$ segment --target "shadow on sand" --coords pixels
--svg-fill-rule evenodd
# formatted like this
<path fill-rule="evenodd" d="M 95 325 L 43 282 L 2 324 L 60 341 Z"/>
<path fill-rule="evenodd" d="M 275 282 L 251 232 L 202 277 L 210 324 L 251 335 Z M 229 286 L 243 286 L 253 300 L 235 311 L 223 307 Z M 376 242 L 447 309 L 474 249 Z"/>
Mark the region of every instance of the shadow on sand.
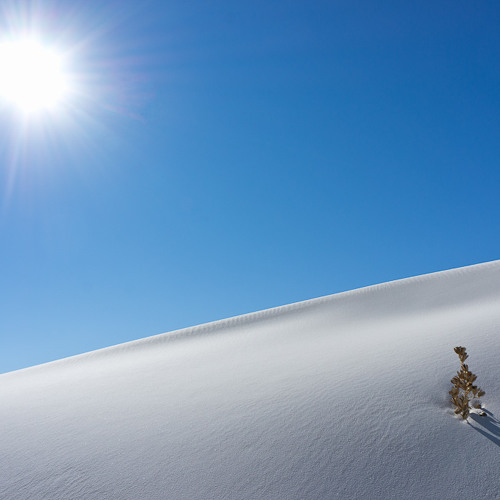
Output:
<path fill-rule="evenodd" d="M 482 410 L 487 414 L 484 416 L 480 416 L 474 413 L 470 413 L 468 423 L 477 431 L 483 435 L 491 441 L 498 446 L 500 446 L 500 421 L 497 420 L 492 413 L 485 409 Z"/>

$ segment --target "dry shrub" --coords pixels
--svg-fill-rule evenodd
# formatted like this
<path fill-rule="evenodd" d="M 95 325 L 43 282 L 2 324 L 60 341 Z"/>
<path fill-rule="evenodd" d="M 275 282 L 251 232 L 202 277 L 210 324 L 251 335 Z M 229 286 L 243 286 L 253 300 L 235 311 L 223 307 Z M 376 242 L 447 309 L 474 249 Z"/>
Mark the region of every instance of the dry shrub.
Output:
<path fill-rule="evenodd" d="M 468 418 L 470 412 L 472 400 L 476 400 L 483 396 L 486 393 L 473 383 L 477 380 L 477 376 L 470 371 L 465 361 L 468 357 L 465 347 L 458 346 L 453 349 L 459 357 L 461 365 L 461 367 L 456 376 L 451 379 L 453 386 L 449 393 L 451 396 L 451 401 L 455 408 L 455 414 L 461 415 L 464 420 Z M 480 404 L 477 400 L 473 407 L 480 408 Z"/>

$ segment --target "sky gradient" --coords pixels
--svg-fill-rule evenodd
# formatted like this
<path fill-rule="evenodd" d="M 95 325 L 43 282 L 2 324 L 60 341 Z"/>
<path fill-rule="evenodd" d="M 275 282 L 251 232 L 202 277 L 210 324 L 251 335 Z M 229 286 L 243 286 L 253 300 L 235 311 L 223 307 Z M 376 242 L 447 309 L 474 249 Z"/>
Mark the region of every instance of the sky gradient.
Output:
<path fill-rule="evenodd" d="M 77 6 L 61 1 L 17 2 L 1 4 L 0 31 L 11 34 L 28 28 L 67 51 L 74 78 L 82 90 L 68 110 L 26 122 L 6 105 L 0 105 L 0 373 L 188 326 L 395 279 L 499 259 L 500 181 L 500 3 L 438 0 L 434 2 L 304 1 L 274 2 L 86 1 Z"/>

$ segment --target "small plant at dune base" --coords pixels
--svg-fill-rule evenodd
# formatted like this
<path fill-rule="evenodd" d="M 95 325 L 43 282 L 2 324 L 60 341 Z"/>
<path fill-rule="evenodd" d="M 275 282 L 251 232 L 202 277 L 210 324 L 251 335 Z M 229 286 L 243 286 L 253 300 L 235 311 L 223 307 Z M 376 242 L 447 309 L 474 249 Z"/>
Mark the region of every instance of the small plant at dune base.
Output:
<path fill-rule="evenodd" d="M 468 357 L 465 347 L 458 346 L 454 348 L 455 353 L 459 356 L 461 366 L 456 376 L 451 379 L 453 386 L 449 393 L 451 396 L 451 401 L 455 408 L 455 414 L 461 415 L 464 420 L 468 418 L 471 408 L 471 401 L 475 400 L 474 408 L 481 408 L 480 402 L 476 401 L 486 393 L 477 386 L 474 383 L 478 377 L 470 371 L 465 361 Z"/>

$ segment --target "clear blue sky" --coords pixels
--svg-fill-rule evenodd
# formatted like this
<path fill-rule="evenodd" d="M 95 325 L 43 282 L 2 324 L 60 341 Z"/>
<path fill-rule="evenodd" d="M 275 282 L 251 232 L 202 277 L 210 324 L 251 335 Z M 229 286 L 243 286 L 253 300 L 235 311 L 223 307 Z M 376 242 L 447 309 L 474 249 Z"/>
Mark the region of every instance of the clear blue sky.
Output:
<path fill-rule="evenodd" d="M 26 1 L 18 0 L 1 4 L 1 30 L 36 29 L 43 38 L 67 51 L 72 70 L 84 93 L 62 113 L 25 123 L 7 106 L 0 108 L 0 372 L 8 371 L 171 330 L 399 278 L 493 260 L 500 257 L 500 3 L 496 1 L 228 1 Z"/>

